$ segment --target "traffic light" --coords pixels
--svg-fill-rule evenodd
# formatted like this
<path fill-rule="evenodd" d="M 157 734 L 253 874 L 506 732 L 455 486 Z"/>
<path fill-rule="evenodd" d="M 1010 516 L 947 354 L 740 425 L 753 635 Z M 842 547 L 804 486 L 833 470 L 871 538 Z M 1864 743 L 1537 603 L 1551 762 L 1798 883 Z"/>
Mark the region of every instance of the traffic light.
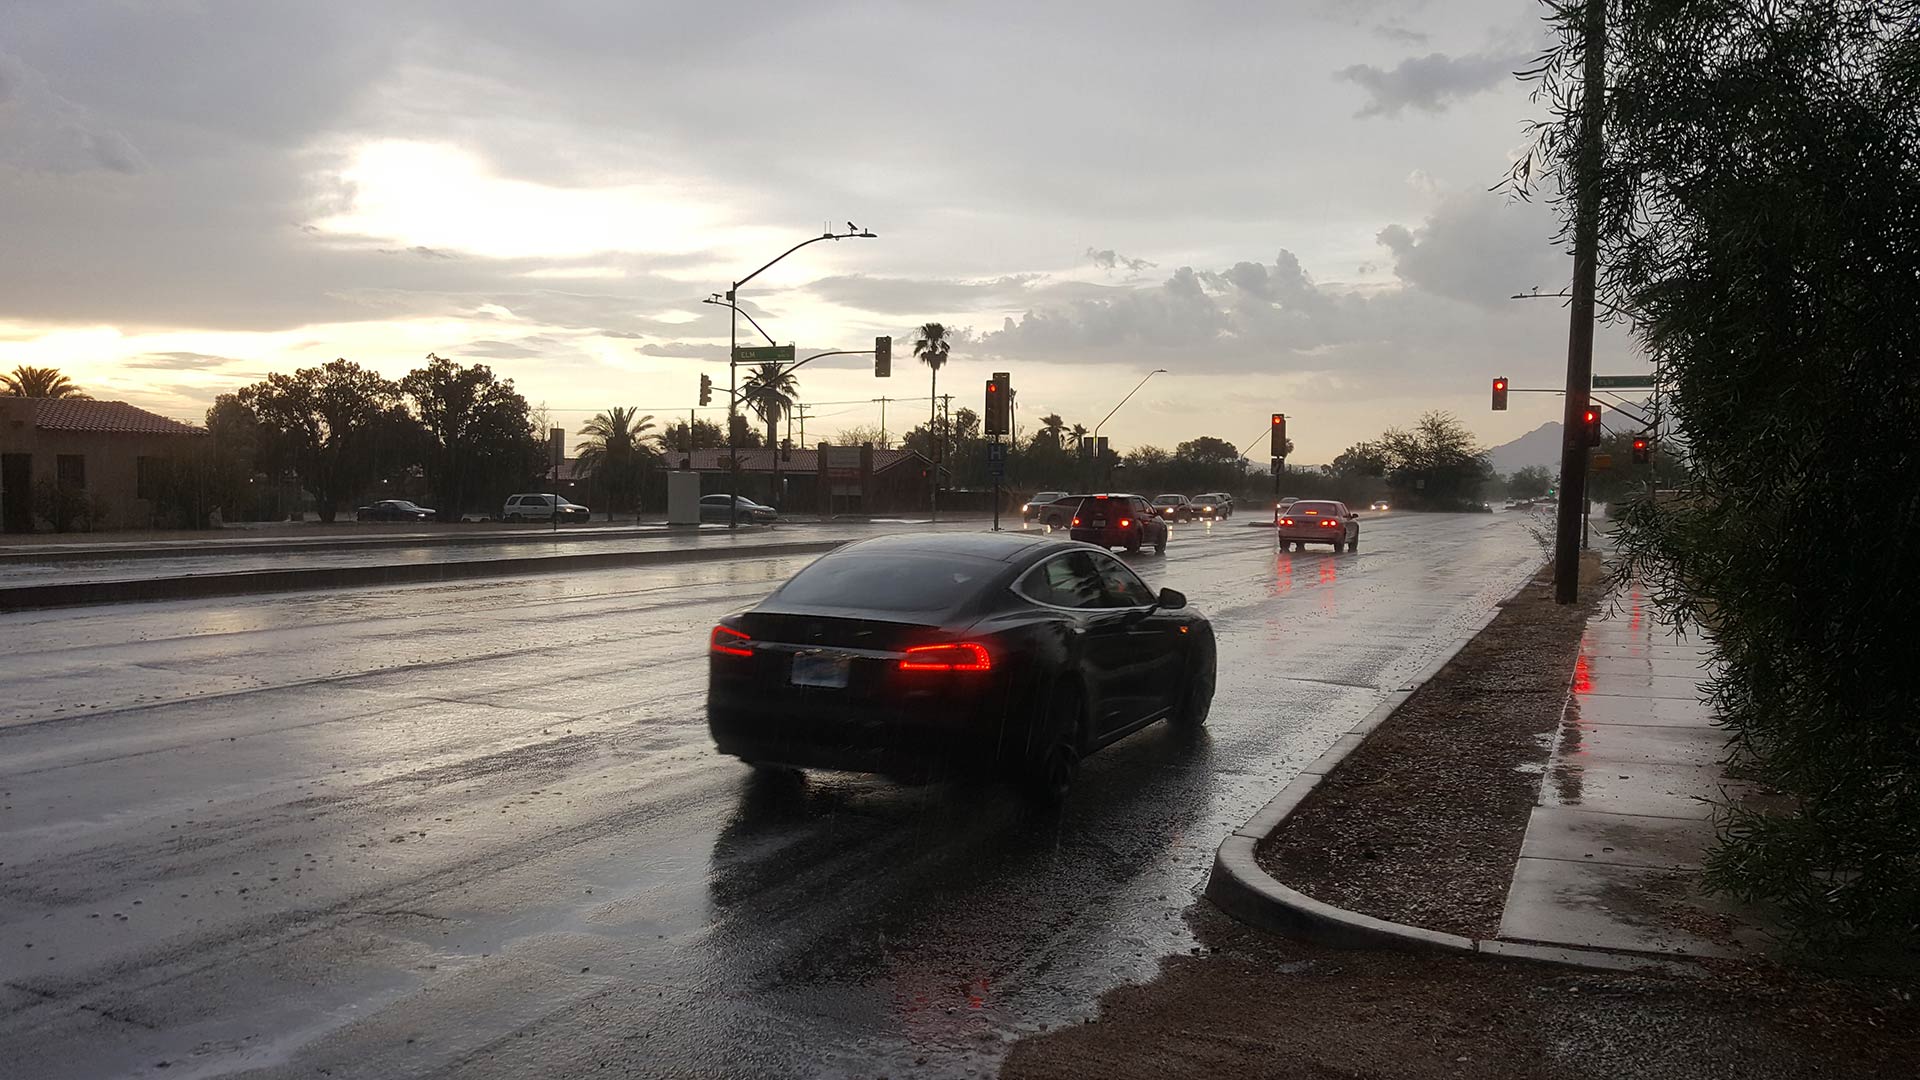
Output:
<path fill-rule="evenodd" d="M 1271 456 L 1275 458 L 1284 458 L 1286 454 L 1286 419 L 1284 414 L 1272 414 Z"/>
<path fill-rule="evenodd" d="M 1602 407 L 1599 403 L 1590 402 L 1583 413 L 1582 424 L 1585 435 L 1585 445 L 1592 447 L 1601 445 L 1603 428 L 1602 419 Z"/>
<path fill-rule="evenodd" d="M 875 361 L 874 373 L 877 378 L 890 378 L 891 364 L 891 352 L 892 340 L 890 336 L 876 336 L 874 349 Z"/>
<path fill-rule="evenodd" d="M 707 374 L 700 375 L 699 404 L 704 407 L 711 403 L 712 395 L 712 380 Z"/>
<path fill-rule="evenodd" d="M 996 373 L 985 384 L 984 433 L 989 436 L 1009 435 L 1011 413 L 1010 404 L 1011 390 L 1007 373 Z"/>
<path fill-rule="evenodd" d="M 1648 464 L 1650 459 L 1650 440 L 1645 437 L 1634 437 L 1631 446 L 1633 464 Z"/>
<path fill-rule="evenodd" d="M 1492 411 L 1507 411 L 1508 383 L 1507 379 L 1503 377 L 1498 377 L 1492 380 Z"/>

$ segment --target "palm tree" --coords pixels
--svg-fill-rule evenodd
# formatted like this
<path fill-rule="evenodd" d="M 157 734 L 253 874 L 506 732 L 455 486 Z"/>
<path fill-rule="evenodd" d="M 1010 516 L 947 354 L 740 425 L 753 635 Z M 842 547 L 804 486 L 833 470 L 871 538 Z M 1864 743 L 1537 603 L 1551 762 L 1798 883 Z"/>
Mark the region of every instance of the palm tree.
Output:
<path fill-rule="evenodd" d="M 1075 449 L 1081 449 L 1090 432 L 1082 424 L 1075 424 L 1067 433 Z"/>
<path fill-rule="evenodd" d="M 576 446 L 576 468 L 595 480 L 603 479 L 608 498 L 607 515 L 611 522 L 618 497 L 636 488 L 640 470 L 653 458 L 651 444 L 656 438 L 652 415 L 640 416 L 635 408 L 615 407 L 594 417 L 582 426 L 581 433 L 584 437 Z"/>
<path fill-rule="evenodd" d="M 743 381 L 741 395 L 768 426 L 768 447 L 780 446 L 777 430 L 781 418 L 791 410 L 797 390 L 797 380 L 790 370 L 778 362 L 762 362 Z"/>
<path fill-rule="evenodd" d="M 13 397 L 67 399 L 89 399 L 88 395 L 55 368 L 24 365 L 16 366 L 12 374 L 0 374 L 0 394 Z"/>
<path fill-rule="evenodd" d="M 929 432 L 936 430 L 938 407 L 937 378 L 938 372 L 948 359 L 950 346 L 946 338 L 947 332 L 943 324 L 931 322 L 919 327 L 918 336 L 912 343 L 913 355 L 930 368 L 932 373 L 932 401 L 930 408 Z"/>
<path fill-rule="evenodd" d="M 1062 447 L 1062 440 L 1066 427 L 1064 420 L 1059 414 L 1048 414 L 1040 419 L 1040 430 L 1038 434 L 1051 442 L 1053 446 L 1057 449 Z"/>

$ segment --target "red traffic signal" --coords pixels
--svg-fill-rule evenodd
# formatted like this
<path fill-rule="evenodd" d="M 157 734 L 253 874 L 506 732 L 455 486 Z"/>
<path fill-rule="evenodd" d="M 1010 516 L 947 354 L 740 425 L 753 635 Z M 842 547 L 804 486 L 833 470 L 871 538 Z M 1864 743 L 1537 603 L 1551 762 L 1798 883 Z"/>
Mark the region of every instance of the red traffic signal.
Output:
<path fill-rule="evenodd" d="M 1650 459 L 1650 440 L 1644 437 L 1637 437 L 1632 440 L 1631 449 L 1633 462 L 1637 464 L 1647 464 Z"/>
<path fill-rule="evenodd" d="M 984 423 L 984 433 L 991 437 L 1010 434 L 1011 408 L 1011 396 L 1010 377 L 1008 373 L 997 372 L 986 382 L 984 401 L 985 408 Z"/>
<path fill-rule="evenodd" d="M 1271 456 L 1277 458 L 1284 458 L 1286 454 L 1286 419 L 1284 415 L 1276 413 L 1272 415 L 1272 427 Z"/>
<path fill-rule="evenodd" d="M 1508 381 L 1504 378 L 1495 378 L 1492 382 L 1492 411 L 1505 411 L 1507 407 Z"/>
<path fill-rule="evenodd" d="M 1591 447 L 1600 445 L 1603 431 L 1602 414 L 1602 408 L 1599 404 L 1590 402 L 1582 414 L 1582 425 L 1585 435 L 1585 444 Z"/>

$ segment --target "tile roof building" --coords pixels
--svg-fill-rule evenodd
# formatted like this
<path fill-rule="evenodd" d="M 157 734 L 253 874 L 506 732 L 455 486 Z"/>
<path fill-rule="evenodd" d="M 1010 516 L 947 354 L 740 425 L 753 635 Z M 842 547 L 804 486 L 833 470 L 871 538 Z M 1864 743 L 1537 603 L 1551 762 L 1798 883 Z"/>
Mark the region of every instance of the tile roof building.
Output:
<path fill-rule="evenodd" d="M 155 510 L 154 498 L 165 474 L 206 435 L 202 428 L 119 402 L 72 399 L 0 397 L 0 524 L 8 533 L 54 528 L 111 528 L 150 527 Z"/>

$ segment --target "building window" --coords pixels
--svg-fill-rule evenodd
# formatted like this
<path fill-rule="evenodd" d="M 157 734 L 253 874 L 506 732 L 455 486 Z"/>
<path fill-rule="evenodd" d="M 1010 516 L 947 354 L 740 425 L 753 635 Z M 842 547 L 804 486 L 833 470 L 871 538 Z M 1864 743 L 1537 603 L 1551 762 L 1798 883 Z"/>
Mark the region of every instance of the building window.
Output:
<path fill-rule="evenodd" d="M 60 486 L 81 489 L 86 488 L 85 459 L 83 455 L 64 455 L 57 455 L 57 480 Z"/>

